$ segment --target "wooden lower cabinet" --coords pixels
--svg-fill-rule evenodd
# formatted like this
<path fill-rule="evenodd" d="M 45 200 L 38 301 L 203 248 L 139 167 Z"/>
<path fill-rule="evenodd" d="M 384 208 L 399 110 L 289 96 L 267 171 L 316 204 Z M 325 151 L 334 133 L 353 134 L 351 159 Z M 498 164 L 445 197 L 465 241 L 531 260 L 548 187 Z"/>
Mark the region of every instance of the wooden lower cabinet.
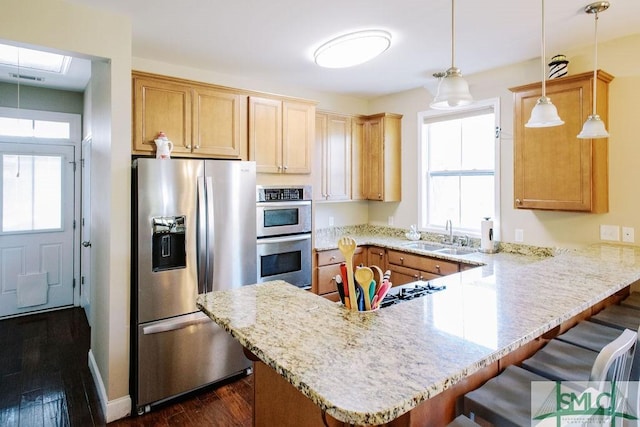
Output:
<path fill-rule="evenodd" d="M 339 296 L 336 285 L 335 276 L 340 274 L 340 264 L 346 261 L 338 249 L 333 250 L 321 251 L 316 251 L 316 274 L 315 281 L 312 285 L 312 292 L 334 301 L 339 301 Z M 354 267 L 360 264 L 366 264 L 366 252 L 363 247 L 358 247 L 354 253 L 353 262 Z"/>
<path fill-rule="evenodd" d="M 413 254 L 395 250 L 387 250 L 387 267 L 391 272 L 391 281 L 395 287 L 418 280 L 428 280 L 456 273 L 460 271 L 460 264 L 457 262 Z"/>

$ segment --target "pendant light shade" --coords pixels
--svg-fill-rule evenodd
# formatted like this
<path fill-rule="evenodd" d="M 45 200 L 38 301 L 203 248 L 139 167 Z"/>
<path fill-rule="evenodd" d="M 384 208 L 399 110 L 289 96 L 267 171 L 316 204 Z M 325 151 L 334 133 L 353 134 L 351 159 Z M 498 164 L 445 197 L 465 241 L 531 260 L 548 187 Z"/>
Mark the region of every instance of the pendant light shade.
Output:
<path fill-rule="evenodd" d="M 586 139 L 607 138 L 609 134 L 606 129 L 604 123 L 596 112 L 597 69 L 597 33 L 598 13 L 609 9 L 610 3 L 606 1 L 602 1 L 589 4 L 585 8 L 585 12 L 591 14 L 595 14 L 594 45 L 594 65 L 593 88 L 593 101 L 592 114 L 588 116 L 581 131 L 577 136 L 579 139 Z"/>
<path fill-rule="evenodd" d="M 531 113 L 530 119 L 525 125 L 525 127 L 550 127 L 564 124 L 564 122 L 558 115 L 557 109 L 546 95 L 546 84 L 545 61 L 545 23 L 544 0 L 542 0 L 542 30 L 541 45 L 542 95 L 537 101 Z"/>
<path fill-rule="evenodd" d="M 472 103 L 473 99 L 470 93 L 468 83 L 463 79 L 460 69 L 454 66 L 455 56 L 455 0 L 452 0 L 452 11 L 451 19 L 452 23 L 451 28 L 452 33 L 451 42 L 451 67 L 446 71 L 444 76 L 440 79 L 436 96 L 430 104 L 430 107 L 436 109 L 449 109 L 468 105 Z"/>

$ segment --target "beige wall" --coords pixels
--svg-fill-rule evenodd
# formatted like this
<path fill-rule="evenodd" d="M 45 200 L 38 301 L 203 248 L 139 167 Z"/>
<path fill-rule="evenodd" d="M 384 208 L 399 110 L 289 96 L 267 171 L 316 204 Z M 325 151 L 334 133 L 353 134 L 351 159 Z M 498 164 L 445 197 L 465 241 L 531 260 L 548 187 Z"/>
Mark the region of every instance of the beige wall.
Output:
<path fill-rule="evenodd" d="M 545 246 L 572 247 L 599 241 L 599 224 L 607 224 L 635 227 L 637 242 L 640 242 L 640 198 L 634 188 L 640 180 L 640 168 L 636 166 L 640 155 L 640 145 L 633 128 L 638 122 L 637 101 L 640 97 L 640 57 L 636 54 L 640 49 L 640 34 L 599 44 L 599 67 L 615 76 L 609 90 L 609 176 L 610 208 L 607 214 L 592 214 L 561 212 L 550 212 L 513 209 L 513 97 L 508 88 L 540 80 L 540 64 L 538 59 L 466 77 L 476 100 L 499 97 L 501 104 L 501 189 L 500 228 L 502 241 L 513 242 L 515 229 L 524 229 L 524 243 Z M 387 111 L 403 114 L 402 179 L 403 202 L 386 204 L 372 201 L 369 206 L 369 222 L 375 224 L 386 224 L 389 216 L 393 215 L 397 226 L 407 227 L 417 221 L 417 142 L 418 134 L 417 113 L 428 109 L 431 94 L 424 87 L 372 100 L 369 107 L 370 111 Z M 566 52 L 569 61 L 569 73 L 574 74 L 592 70 L 592 45 L 582 49 Z M 320 224 L 325 218 L 318 218 Z"/>
<path fill-rule="evenodd" d="M 93 187 L 92 208 L 92 263 L 94 267 L 92 281 L 92 309 L 94 313 L 91 347 L 105 392 L 109 402 L 129 399 L 129 313 L 130 213 L 129 189 L 130 185 L 131 95 L 130 85 L 131 53 L 131 26 L 128 18 L 115 16 L 58 0 L 0 0 L 0 39 L 15 43 L 48 48 L 93 60 L 92 126 L 93 136 L 92 180 Z"/>

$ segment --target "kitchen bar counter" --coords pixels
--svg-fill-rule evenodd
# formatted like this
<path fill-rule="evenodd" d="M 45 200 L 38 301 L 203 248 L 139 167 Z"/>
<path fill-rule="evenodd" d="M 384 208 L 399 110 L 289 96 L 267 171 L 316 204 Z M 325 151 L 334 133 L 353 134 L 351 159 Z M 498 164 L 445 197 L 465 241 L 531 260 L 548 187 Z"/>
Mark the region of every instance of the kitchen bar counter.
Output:
<path fill-rule="evenodd" d="M 471 255 L 482 267 L 438 279 L 432 282 L 447 285 L 446 290 L 368 313 L 347 311 L 340 305 L 280 281 L 248 286 L 236 290 L 211 293 L 198 297 L 198 306 L 216 322 L 233 335 L 244 347 L 281 376 L 331 417 L 347 423 L 363 425 L 387 423 L 464 379 L 640 279 L 640 248 L 602 244 L 549 257 L 515 255 L 506 253 Z"/>

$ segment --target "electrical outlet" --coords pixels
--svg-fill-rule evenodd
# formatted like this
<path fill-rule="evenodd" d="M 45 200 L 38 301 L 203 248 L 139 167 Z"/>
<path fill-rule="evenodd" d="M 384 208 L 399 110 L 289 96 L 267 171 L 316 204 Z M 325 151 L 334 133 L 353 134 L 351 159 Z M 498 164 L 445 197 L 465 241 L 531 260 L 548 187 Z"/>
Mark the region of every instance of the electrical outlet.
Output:
<path fill-rule="evenodd" d="M 524 240 L 524 233 L 523 229 L 515 229 L 515 242 L 523 242 Z"/>
<path fill-rule="evenodd" d="M 334 226 L 334 218 L 333 216 L 329 216 L 328 219 L 328 225 L 330 226 Z"/>
<path fill-rule="evenodd" d="M 619 232 L 620 234 L 620 227 L 616 225 L 600 225 L 600 239 L 608 241 L 619 241 L 620 239 Z"/>
<path fill-rule="evenodd" d="M 634 228 L 632 227 L 622 227 L 622 241 L 625 242 L 630 243 L 634 243 L 635 239 L 634 238 Z"/>
<path fill-rule="evenodd" d="M 394 217 L 392 216 L 388 216 L 388 224 L 389 226 L 393 226 L 394 224 Z"/>

